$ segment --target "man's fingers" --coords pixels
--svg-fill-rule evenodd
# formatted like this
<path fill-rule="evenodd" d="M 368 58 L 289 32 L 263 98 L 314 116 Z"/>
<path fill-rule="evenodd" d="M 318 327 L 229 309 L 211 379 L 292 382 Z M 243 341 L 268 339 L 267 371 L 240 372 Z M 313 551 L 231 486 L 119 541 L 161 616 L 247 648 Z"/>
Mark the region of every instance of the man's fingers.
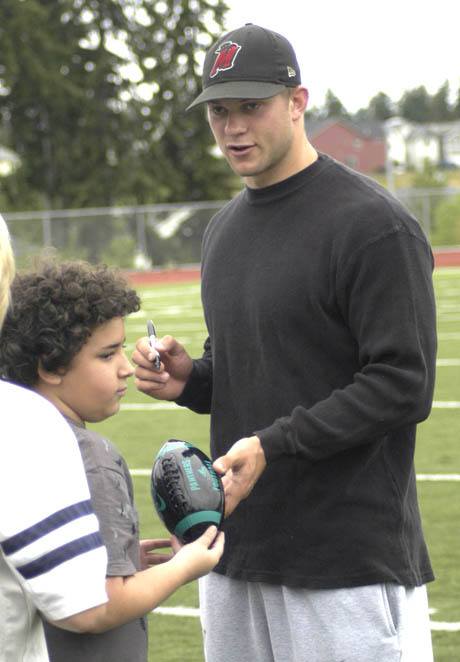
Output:
<path fill-rule="evenodd" d="M 164 383 L 168 380 L 169 374 L 164 370 L 160 372 L 152 370 L 152 366 L 150 364 L 150 368 L 145 368 L 141 366 L 137 365 L 135 369 L 135 377 L 141 381 L 152 382 L 160 384 Z"/>
<path fill-rule="evenodd" d="M 157 342 L 156 347 L 161 353 L 162 351 L 168 353 L 172 357 L 176 356 L 183 352 L 184 350 L 183 346 L 173 337 L 169 335 L 164 336 Z"/>
<path fill-rule="evenodd" d="M 218 458 L 213 462 L 213 467 L 218 474 L 224 475 L 231 469 L 232 465 L 232 461 L 230 456 L 230 452 L 226 455 Z"/>

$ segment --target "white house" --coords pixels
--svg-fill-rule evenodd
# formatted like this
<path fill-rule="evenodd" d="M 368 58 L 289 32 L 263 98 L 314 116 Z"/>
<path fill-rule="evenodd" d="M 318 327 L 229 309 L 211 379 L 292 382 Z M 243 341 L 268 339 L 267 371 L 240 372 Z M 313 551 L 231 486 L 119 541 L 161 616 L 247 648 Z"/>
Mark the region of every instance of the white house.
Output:
<path fill-rule="evenodd" d="M 443 144 L 444 154 L 443 154 L 445 162 L 460 167 L 460 121 L 452 122 L 450 127 L 448 127 L 444 135 Z"/>
<path fill-rule="evenodd" d="M 425 124 L 410 122 L 400 117 L 393 117 L 385 122 L 385 131 L 387 143 L 387 150 L 388 160 L 393 164 L 422 170 L 426 161 L 437 166 L 451 165 L 460 167 L 460 121 L 437 123 L 429 123 Z"/>
<path fill-rule="evenodd" d="M 0 146 L 0 177 L 4 177 L 8 176 L 14 172 L 20 165 L 20 158 L 16 153 L 9 149 L 1 145 Z"/>

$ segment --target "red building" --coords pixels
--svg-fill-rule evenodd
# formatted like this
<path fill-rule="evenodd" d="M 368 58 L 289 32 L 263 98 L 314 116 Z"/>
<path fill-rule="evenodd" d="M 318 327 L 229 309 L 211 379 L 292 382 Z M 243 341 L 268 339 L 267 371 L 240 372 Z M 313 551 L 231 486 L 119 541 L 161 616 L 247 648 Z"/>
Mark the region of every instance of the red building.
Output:
<path fill-rule="evenodd" d="M 330 118 L 323 120 L 307 119 L 305 124 L 308 137 L 313 146 L 320 152 L 326 153 L 335 159 L 358 171 L 366 174 L 385 171 L 386 153 L 385 138 L 381 125 L 374 123 L 355 124 L 347 119 L 339 118 Z"/>

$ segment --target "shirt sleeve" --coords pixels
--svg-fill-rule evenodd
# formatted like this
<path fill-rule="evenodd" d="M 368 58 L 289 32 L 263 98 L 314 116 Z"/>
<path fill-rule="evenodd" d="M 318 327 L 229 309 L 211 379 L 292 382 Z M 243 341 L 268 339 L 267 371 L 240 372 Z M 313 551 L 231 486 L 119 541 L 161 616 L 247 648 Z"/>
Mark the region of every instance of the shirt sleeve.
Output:
<path fill-rule="evenodd" d="M 105 581 L 107 558 L 91 503 L 88 487 L 77 442 L 68 424 L 51 404 L 36 394 L 10 385 L 1 390 L 2 428 L 2 441 L 0 471 L 0 500 L 3 505 L 0 520 L 0 548 L 5 560 L 37 608 L 49 619 L 60 619 L 106 602 Z"/>
<path fill-rule="evenodd" d="M 139 568 L 139 528 L 138 517 L 133 498 L 131 480 L 127 465 L 112 443 L 95 432 L 86 430 L 77 432 L 94 510 L 99 522 L 102 538 L 107 550 L 108 559 L 107 576 L 127 576 L 135 574 Z"/>
<path fill-rule="evenodd" d="M 204 351 L 202 357 L 193 361 L 193 366 L 191 374 L 182 394 L 176 401 L 178 405 L 186 407 L 197 413 L 205 414 L 209 414 L 211 410 L 213 380 L 212 357 L 211 342 L 209 336 L 204 343 Z"/>

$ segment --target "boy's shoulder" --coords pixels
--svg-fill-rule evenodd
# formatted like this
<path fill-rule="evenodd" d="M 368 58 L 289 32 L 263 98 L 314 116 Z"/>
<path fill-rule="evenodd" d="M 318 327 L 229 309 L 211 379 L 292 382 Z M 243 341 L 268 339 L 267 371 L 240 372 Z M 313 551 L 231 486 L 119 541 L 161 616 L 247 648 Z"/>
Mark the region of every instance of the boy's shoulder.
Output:
<path fill-rule="evenodd" d="M 128 470 L 126 462 L 116 447 L 114 443 L 94 430 L 78 424 L 70 419 L 66 419 L 71 427 L 77 439 L 83 459 L 86 471 L 103 468 L 127 472 Z"/>

